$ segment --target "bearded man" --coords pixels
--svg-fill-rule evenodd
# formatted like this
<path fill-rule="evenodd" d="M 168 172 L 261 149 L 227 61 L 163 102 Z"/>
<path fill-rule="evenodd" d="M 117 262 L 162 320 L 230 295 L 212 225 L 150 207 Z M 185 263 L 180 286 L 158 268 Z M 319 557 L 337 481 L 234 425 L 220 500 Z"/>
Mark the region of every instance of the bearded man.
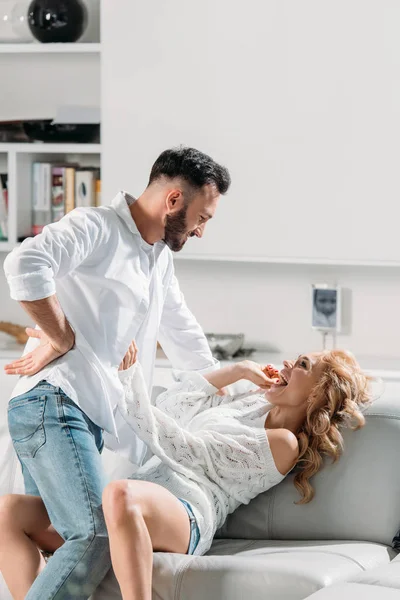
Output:
<path fill-rule="evenodd" d="M 216 366 L 203 331 L 186 305 L 174 273 L 172 253 L 181 250 L 190 236 L 202 237 L 207 222 L 213 217 L 221 194 L 227 193 L 230 183 L 229 172 L 208 156 L 193 148 L 182 147 L 164 151 L 153 165 L 147 187 L 137 199 L 125 192 L 120 192 L 109 207 L 77 208 L 33 238 L 27 239 L 6 258 L 4 266 L 12 298 L 19 302 L 37 326 L 27 330 L 30 338 L 23 356 L 6 367 L 6 373 L 21 375 L 13 394 L 9 412 L 9 429 L 23 472 L 26 493 L 42 499 L 51 522 L 47 536 L 61 535 L 65 542 L 39 574 L 26 597 L 30 600 L 42 598 L 88 598 L 111 567 L 109 548 L 101 501 L 106 481 L 100 457 L 104 442 L 115 449 L 123 451 L 138 465 L 142 464 L 147 448 L 137 439 L 126 440 L 117 406 L 124 389 L 117 375 L 132 341 L 136 341 L 147 385 L 150 390 L 158 339 L 175 369 L 206 371 Z M 34 542 L 27 538 L 27 552 Z"/>

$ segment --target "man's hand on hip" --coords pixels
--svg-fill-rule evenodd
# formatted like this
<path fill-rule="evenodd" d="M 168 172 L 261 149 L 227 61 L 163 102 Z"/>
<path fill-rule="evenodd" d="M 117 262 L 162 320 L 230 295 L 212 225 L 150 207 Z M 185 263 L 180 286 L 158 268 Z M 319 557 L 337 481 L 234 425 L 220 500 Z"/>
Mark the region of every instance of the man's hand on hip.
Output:
<path fill-rule="evenodd" d="M 119 367 L 119 370 L 126 370 L 129 368 L 136 362 L 137 358 L 138 349 L 136 345 L 135 341 L 132 341 Z"/>
<path fill-rule="evenodd" d="M 74 335 L 71 329 L 71 337 L 69 341 L 64 343 L 63 347 L 57 348 L 55 345 L 43 331 L 27 327 L 26 331 L 29 336 L 40 339 L 40 345 L 31 352 L 19 359 L 5 366 L 4 370 L 6 374 L 33 375 L 37 373 L 51 362 L 68 352 L 74 346 Z"/>

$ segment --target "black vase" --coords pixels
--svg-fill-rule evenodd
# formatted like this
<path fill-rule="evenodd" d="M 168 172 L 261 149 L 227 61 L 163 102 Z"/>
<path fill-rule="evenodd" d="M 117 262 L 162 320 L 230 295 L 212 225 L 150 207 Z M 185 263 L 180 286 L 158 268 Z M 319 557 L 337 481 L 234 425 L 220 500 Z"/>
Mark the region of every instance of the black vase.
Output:
<path fill-rule="evenodd" d="M 33 0 L 30 5 L 28 11 L 28 21 L 30 29 L 35 38 L 43 43 L 74 42 L 80 38 L 87 26 L 87 12 L 86 5 L 80 0 Z"/>

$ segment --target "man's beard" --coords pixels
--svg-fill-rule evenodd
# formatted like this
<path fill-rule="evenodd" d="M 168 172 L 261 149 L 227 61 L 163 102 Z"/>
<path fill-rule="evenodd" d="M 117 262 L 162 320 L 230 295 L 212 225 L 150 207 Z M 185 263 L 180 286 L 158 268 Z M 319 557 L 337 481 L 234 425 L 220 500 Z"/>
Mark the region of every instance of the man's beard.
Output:
<path fill-rule="evenodd" d="M 177 252 L 181 250 L 186 243 L 188 234 L 186 217 L 187 207 L 183 207 L 176 215 L 167 215 L 165 228 L 164 241 L 172 251 Z"/>

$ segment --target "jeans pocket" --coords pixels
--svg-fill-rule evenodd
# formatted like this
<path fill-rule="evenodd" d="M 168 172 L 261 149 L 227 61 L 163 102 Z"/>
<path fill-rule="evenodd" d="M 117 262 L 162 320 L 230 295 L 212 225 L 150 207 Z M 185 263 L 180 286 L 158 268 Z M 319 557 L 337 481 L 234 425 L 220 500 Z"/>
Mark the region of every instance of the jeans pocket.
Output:
<path fill-rule="evenodd" d="M 33 458 L 39 449 L 44 445 L 46 440 L 44 424 L 44 414 L 46 403 L 46 395 L 41 396 L 23 397 L 14 398 L 10 401 L 8 409 L 8 422 L 10 435 L 17 455 L 21 458 Z"/>

